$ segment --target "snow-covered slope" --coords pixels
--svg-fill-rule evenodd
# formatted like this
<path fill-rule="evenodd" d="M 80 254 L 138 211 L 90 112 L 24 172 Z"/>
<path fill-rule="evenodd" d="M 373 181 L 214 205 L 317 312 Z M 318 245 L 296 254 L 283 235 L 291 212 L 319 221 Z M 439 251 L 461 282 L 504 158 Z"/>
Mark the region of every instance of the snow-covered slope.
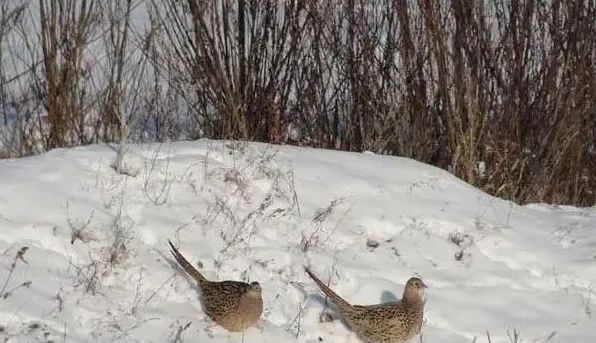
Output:
<path fill-rule="evenodd" d="M 335 290 L 354 304 L 371 304 L 400 298 L 406 279 L 419 274 L 429 286 L 421 341 L 426 342 L 488 342 L 511 342 L 516 331 L 520 342 L 596 342 L 596 210 L 536 205 L 522 207 L 487 195 L 443 171 L 408 159 L 372 155 L 259 144 L 201 141 L 132 147 L 126 161 L 128 175 L 117 174 L 111 166 L 116 154 L 113 148 L 105 145 L 54 151 L 35 157 L 0 162 L 0 338 L 15 342 L 359 342 L 340 320 L 320 323 L 324 298 L 302 269 L 306 264 Z M 259 326 L 233 335 L 214 325 L 203 315 L 194 284 L 177 268 L 166 247 L 170 238 L 193 264 L 199 262 L 207 278 L 260 281 L 266 308 Z"/>

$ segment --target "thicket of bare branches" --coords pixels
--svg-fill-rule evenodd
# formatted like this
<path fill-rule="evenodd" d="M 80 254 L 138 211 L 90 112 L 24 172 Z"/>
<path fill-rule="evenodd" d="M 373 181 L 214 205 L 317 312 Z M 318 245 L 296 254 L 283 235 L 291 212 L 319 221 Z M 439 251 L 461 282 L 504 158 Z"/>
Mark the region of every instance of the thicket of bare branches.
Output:
<path fill-rule="evenodd" d="M 60 0 L 54 3 L 39 0 L 39 6 L 21 8 L 6 0 L 0 0 L 1 6 L 11 6 L 2 17 L 0 39 L 24 31 L 22 11 L 36 13 L 40 22 L 33 25 L 41 40 L 41 50 L 26 42 L 26 35 L 21 34 L 29 65 L 23 73 L 5 71 L 6 48 L 0 49 L 3 65 L 0 71 L 3 114 L 16 113 L 12 121 L 5 120 L 6 130 L 17 138 L 3 140 L 3 153 L 12 156 L 39 152 L 54 147 L 114 140 L 157 141 L 203 137 L 252 140 L 356 151 L 371 150 L 380 153 L 411 157 L 443 168 L 494 195 L 524 203 L 537 201 L 592 206 L 596 197 L 596 1 L 529 0 L 513 1 L 350 0 L 342 2 L 290 0 L 286 1 L 220 0 L 212 3 L 198 0 L 128 1 L 118 7 L 113 0 L 105 2 Z M 109 48 L 93 49 L 93 41 L 103 36 Z M 128 25 L 132 9 L 141 23 Z M 107 55 L 108 63 L 98 63 Z"/>

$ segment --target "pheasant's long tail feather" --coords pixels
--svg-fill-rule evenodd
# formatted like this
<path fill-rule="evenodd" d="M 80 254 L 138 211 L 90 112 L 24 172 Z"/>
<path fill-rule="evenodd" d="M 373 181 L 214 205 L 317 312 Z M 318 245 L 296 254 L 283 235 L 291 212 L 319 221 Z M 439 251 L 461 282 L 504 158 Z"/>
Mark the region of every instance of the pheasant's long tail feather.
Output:
<path fill-rule="evenodd" d="M 304 267 L 305 271 L 315 282 L 324 293 L 340 308 L 342 312 L 347 312 L 345 311 L 353 310 L 353 306 L 345 300 L 332 290 L 326 285 L 306 267 Z"/>
<path fill-rule="evenodd" d="M 208 281 L 195 267 L 191 265 L 189 261 L 184 257 L 172 243 L 169 239 L 168 241 L 169 245 L 170 245 L 172 254 L 183 269 L 192 277 L 196 280 L 199 286 L 203 284 Z"/>

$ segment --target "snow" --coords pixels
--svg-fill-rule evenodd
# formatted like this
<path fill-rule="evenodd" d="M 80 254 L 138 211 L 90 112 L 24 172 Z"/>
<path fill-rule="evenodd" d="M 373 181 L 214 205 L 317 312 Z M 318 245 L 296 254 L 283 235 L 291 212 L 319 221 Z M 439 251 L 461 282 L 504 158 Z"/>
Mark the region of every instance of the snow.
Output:
<path fill-rule="evenodd" d="M 398 299 L 408 278 L 417 275 L 429 286 L 422 332 L 421 342 L 489 342 L 509 342 L 516 330 L 522 342 L 594 342 L 596 338 L 596 294 L 596 209 L 536 204 L 521 206 L 489 196 L 444 171 L 409 159 L 285 146 L 204 140 L 166 144 L 131 145 L 125 167 L 131 176 L 114 172 L 115 147 L 106 145 L 54 150 L 38 156 L 0 162 L 0 340 L 17 342 L 359 342 L 340 320 L 319 322 L 325 298 L 303 271 L 303 265 L 310 265 L 315 273 L 352 304 L 370 304 Z M 167 239 L 171 239 L 194 265 L 200 260 L 205 277 L 218 280 L 233 279 L 261 282 L 265 308 L 260 324 L 242 333 L 230 333 L 210 322 L 201 310 L 194 283 L 181 272 L 168 252 Z M 28 247 L 20 260 L 14 258 L 22 247 Z"/>

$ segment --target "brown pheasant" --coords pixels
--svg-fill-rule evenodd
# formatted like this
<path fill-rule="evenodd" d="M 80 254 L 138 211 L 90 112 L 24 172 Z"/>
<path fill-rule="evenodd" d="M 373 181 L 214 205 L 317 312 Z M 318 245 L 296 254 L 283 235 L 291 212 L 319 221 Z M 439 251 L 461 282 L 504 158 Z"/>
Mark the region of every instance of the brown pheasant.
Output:
<path fill-rule="evenodd" d="M 215 322 L 230 331 L 241 331 L 254 325 L 259 319 L 262 313 L 263 306 L 260 283 L 256 282 L 248 283 L 230 280 L 218 282 L 207 280 L 197 269 L 193 267 L 183 255 L 176 249 L 172 243 L 168 240 L 172 254 L 183 269 L 196 281 L 201 292 L 201 296 L 204 312 Z"/>
<path fill-rule="evenodd" d="M 421 279 L 416 277 L 410 278 L 406 284 L 401 300 L 387 303 L 366 306 L 352 305 L 342 298 L 328 287 L 305 266 L 306 272 L 326 295 L 336 304 L 349 327 L 366 343 L 402 343 L 420 333 L 423 318 L 424 302 L 424 290 L 427 286 Z"/>

